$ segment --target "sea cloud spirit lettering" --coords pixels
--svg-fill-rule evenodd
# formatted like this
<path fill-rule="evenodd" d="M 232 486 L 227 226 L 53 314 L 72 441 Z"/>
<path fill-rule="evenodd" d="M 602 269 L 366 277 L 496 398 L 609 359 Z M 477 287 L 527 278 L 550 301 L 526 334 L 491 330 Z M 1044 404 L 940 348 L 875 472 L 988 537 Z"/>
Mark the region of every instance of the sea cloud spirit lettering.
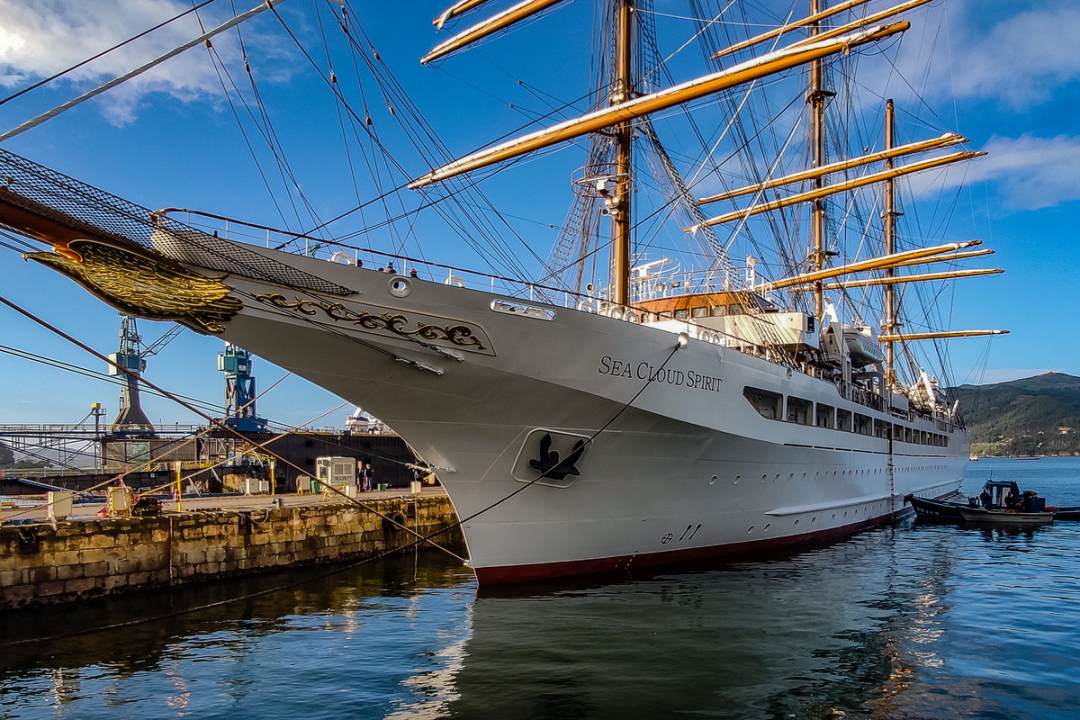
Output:
<path fill-rule="evenodd" d="M 692 369 L 678 369 L 663 367 L 656 367 L 645 361 L 630 361 L 617 359 L 607 355 L 601 357 L 598 369 L 598 374 L 641 381 L 645 381 L 706 391 L 718 392 L 722 381 L 719 377 L 702 373 Z"/>

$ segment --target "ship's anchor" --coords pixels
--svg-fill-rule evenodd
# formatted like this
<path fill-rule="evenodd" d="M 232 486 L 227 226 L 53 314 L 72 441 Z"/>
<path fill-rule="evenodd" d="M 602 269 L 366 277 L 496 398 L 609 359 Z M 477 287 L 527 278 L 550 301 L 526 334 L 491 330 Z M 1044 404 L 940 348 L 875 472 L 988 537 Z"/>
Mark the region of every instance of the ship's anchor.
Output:
<path fill-rule="evenodd" d="M 558 451 L 551 450 L 552 440 L 550 433 L 546 433 L 540 440 L 538 458 L 529 460 L 530 466 L 541 473 L 545 477 L 557 480 L 562 480 L 568 475 L 580 476 L 580 473 L 575 464 L 580 460 L 585 448 L 585 441 L 581 438 L 575 443 L 572 450 L 568 456 L 560 461 L 560 455 Z"/>

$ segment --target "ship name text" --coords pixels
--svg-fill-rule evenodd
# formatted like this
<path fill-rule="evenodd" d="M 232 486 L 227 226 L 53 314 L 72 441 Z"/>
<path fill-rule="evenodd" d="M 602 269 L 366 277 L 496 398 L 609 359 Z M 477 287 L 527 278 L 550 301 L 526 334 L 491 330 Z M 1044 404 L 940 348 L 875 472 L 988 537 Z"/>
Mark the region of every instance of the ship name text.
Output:
<path fill-rule="evenodd" d="M 722 381 L 720 377 L 704 374 L 692 369 L 657 368 L 646 361 L 635 362 L 616 359 L 608 355 L 603 355 L 597 370 L 599 374 L 684 387 L 699 390 L 718 392 Z"/>

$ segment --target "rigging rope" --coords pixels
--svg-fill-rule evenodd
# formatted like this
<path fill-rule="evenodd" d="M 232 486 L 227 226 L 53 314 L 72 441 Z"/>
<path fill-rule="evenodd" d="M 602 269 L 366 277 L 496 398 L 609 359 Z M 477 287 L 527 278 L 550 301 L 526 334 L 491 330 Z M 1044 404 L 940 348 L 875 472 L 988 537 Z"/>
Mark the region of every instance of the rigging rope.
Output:
<path fill-rule="evenodd" d="M 139 465 L 124 470 L 116 475 L 109 478 L 88 488 L 72 491 L 77 494 L 89 497 L 92 492 L 116 481 L 123 483 L 127 476 L 153 467 L 178 450 L 195 441 L 208 435 L 213 429 L 210 425 L 186 437 L 178 438 L 161 444 L 157 447 L 158 455 L 147 459 Z M 291 372 L 285 374 L 246 403 L 239 410 L 243 410 L 252 405 L 290 376 Z M 33 507 L 23 511 L 8 515 L 8 519 L 28 514 L 42 507 L 48 507 L 54 503 L 48 502 L 41 506 Z M 328 411 L 307 422 L 313 422 L 328 414 Z M 155 394 L 158 392 L 143 390 Z M 184 397 L 179 394 L 175 397 Z M 169 399 L 174 399 L 163 395 Z M 82 470 L 81 468 L 71 468 Z"/>
<path fill-rule="evenodd" d="M 91 56 L 77 63 L 40 80 L 0 100 L 0 106 L 66 75 L 73 71 L 161 28 L 173 22 L 214 2 L 214 0 L 204 0 L 198 4 L 178 14 Z"/>
<path fill-rule="evenodd" d="M 235 17 L 132 70 L 116 77 L 86 92 L 39 115 L 0 135 L 0 142 L 7 140 L 41 124 L 84 102 L 140 75 L 170 59 L 232 27 L 249 19 L 269 8 L 273 9 L 272 3 L 285 0 L 265 0 L 257 6 Z"/>
<path fill-rule="evenodd" d="M 137 377 L 137 374 L 126 368 L 117 364 L 89 346 L 5 297 L 0 294 L 0 303 L 5 305 L 85 351 L 118 369 L 128 376 Z M 181 406 L 206 420 L 208 423 L 241 440 L 248 441 L 243 434 L 220 421 L 208 415 L 191 404 L 148 380 L 140 377 L 140 382 L 162 393 Z M 372 507 L 339 491 L 331 486 L 326 487 L 347 500 L 418 537 L 417 533 Z M 274 459 L 302 474 L 306 474 L 305 470 L 277 454 L 267 451 Z M 460 556 L 432 541 L 432 545 L 464 561 Z"/>
<path fill-rule="evenodd" d="M 401 526 L 416 536 L 414 540 L 400 547 L 389 549 L 370 557 L 306 578 L 300 578 L 277 586 L 176 611 L 80 630 L 46 636 L 0 643 L 0 647 L 15 647 L 44 642 L 50 642 L 159 621 L 272 594 L 337 575 L 386 558 L 394 554 L 415 548 L 426 542 L 464 562 L 464 559 L 432 540 L 458 528 L 508 501 L 530 487 L 543 480 L 559 466 L 555 466 L 542 473 L 536 478 L 520 486 L 510 493 L 475 512 L 450 524 L 446 527 L 424 535 L 404 526 Z M 586 449 L 602 433 L 610 427 L 644 392 L 653 382 L 674 355 L 682 346 L 681 342 L 676 344 L 659 367 L 658 372 L 647 379 L 642 387 L 603 425 L 586 440 Z M 0 302 L 8 303 L 1 295 Z"/>

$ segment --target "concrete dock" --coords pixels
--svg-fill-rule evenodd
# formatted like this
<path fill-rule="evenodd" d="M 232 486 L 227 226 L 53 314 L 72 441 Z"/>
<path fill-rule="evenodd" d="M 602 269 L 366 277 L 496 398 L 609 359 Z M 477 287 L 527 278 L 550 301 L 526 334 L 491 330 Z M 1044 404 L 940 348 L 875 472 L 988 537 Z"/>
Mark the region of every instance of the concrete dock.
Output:
<path fill-rule="evenodd" d="M 14 515 L 39 521 L 27 524 L 0 523 L 0 609 L 62 603 L 156 587 L 182 585 L 295 566 L 354 561 L 413 543 L 416 537 L 380 516 L 388 516 L 423 536 L 453 526 L 457 520 L 451 504 L 442 488 L 432 488 L 415 495 L 394 491 L 361 494 L 357 499 L 372 509 L 368 510 L 335 495 L 223 496 L 184 500 L 180 513 L 170 501 L 159 516 L 99 518 L 100 504 L 75 504 L 73 516 L 54 525 L 45 521 L 46 509 L 17 508 L 0 513 L 0 521 Z M 460 532 L 455 526 L 435 540 L 464 554 Z M 279 497 L 283 507 L 274 506 Z"/>
<path fill-rule="evenodd" d="M 274 495 L 220 495 L 200 497 L 183 497 L 182 506 L 183 511 L 202 511 L 213 509 L 240 511 L 262 510 L 273 507 L 279 500 L 286 507 L 333 505 L 348 504 L 345 499 L 334 493 L 300 495 L 287 493 Z M 41 522 L 46 521 L 48 513 L 43 495 L 11 499 L 19 505 L 12 507 L 0 507 L 0 527 L 7 521 L 30 519 Z M 98 520 L 97 513 L 105 507 L 105 502 L 77 502 L 68 520 Z M 405 497 L 415 497 L 399 488 L 384 491 L 361 493 L 356 499 L 365 503 L 376 500 Z M 445 490 L 440 487 L 425 487 L 419 497 L 445 496 Z M 163 511 L 176 512 L 176 503 L 170 499 L 162 502 Z"/>

